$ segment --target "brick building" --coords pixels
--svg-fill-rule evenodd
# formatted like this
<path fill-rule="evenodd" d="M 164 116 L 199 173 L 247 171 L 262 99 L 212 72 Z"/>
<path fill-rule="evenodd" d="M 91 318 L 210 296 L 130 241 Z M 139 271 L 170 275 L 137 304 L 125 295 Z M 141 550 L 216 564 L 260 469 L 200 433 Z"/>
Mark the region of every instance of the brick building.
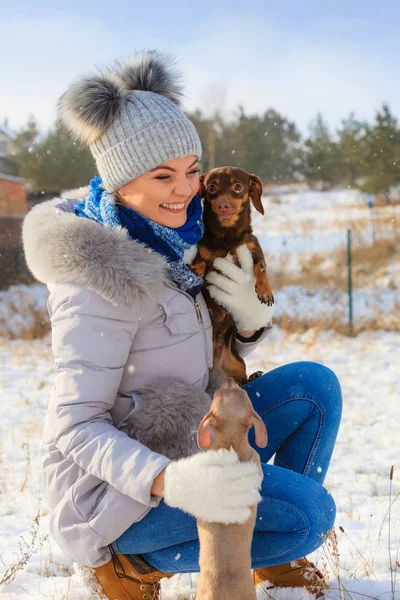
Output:
<path fill-rule="evenodd" d="M 23 218 L 27 212 L 28 208 L 25 188 L 23 179 L 6 174 L 0 173 L 0 289 L 5 289 L 13 284 L 20 283 L 30 283 L 32 278 L 28 270 L 23 257 L 21 233 L 22 233 L 22 224 Z"/>
<path fill-rule="evenodd" d="M 28 209 L 26 193 L 23 179 L 11 175 L 0 173 L 0 216 L 24 216 L 27 212 Z"/>

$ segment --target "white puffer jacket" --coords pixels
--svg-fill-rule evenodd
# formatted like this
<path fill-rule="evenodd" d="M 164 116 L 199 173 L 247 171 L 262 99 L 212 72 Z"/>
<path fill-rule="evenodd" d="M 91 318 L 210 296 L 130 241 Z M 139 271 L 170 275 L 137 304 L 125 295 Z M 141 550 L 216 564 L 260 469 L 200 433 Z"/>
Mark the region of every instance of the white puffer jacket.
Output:
<path fill-rule="evenodd" d="M 161 499 L 150 494 L 154 478 L 167 466 L 169 460 L 118 430 L 118 424 L 132 408 L 135 391 L 149 384 L 154 377 L 176 375 L 201 390 L 205 390 L 212 361 L 212 328 L 207 308 L 201 293 L 195 301 L 167 278 L 166 262 L 160 255 L 129 239 L 123 230 L 109 230 L 92 221 L 75 216 L 72 209 L 76 201 L 63 198 L 39 204 L 25 217 L 23 235 L 27 263 L 36 278 L 48 285 L 50 292 L 48 304 L 52 326 L 52 339 L 56 373 L 55 385 L 51 395 L 42 441 L 45 492 L 51 513 L 51 533 L 63 550 L 76 561 L 96 568 L 111 559 L 108 546 L 133 523 L 143 518 Z M 268 326 L 256 342 L 245 343 L 237 341 L 240 354 L 245 357 L 268 334 Z"/>

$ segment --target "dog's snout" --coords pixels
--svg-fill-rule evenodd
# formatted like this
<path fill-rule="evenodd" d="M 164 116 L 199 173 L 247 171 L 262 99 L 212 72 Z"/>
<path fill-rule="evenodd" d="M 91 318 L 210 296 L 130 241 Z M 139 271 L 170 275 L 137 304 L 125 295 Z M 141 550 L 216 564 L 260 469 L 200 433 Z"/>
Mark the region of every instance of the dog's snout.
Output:
<path fill-rule="evenodd" d="M 225 387 L 236 387 L 236 385 L 237 385 L 232 377 L 228 377 L 225 381 Z"/>
<path fill-rule="evenodd" d="M 230 203 L 228 199 L 224 197 L 218 198 L 216 206 L 218 211 L 222 212 L 226 212 L 230 211 L 231 207 L 230 208 Z"/>

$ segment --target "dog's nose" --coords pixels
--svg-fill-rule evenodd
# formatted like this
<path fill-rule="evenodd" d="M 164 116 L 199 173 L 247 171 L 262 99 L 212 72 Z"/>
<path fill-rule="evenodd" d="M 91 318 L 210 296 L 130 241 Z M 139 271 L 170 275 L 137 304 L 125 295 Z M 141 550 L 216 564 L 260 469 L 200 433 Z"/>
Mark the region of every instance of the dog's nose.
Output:
<path fill-rule="evenodd" d="M 232 387 L 236 386 L 236 384 L 233 378 L 229 377 L 225 380 L 225 386 L 228 387 Z"/>
<path fill-rule="evenodd" d="M 217 210 L 221 212 L 226 212 L 230 210 L 230 204 L 228 199 L 224 198 L 220 198 L 217 202 Z"/>

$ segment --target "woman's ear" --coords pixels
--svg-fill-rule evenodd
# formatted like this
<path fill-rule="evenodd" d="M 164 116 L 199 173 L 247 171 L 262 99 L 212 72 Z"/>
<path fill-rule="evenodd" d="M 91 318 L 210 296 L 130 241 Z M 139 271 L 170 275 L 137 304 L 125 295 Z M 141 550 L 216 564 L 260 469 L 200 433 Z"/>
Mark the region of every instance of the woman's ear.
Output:
<path fill-rule="evenodd" d="M 204 177 L 206 176 L 202 175 L 199 178 L 199 187 L 198 194 L 200 198 L 203 198 L 205 196 Z"/>
<path fill-rule="evenodd" d="M 268 441 L 268 437 L 266 428 L 265 424 L 259 415 L 253 410 L 253 414 L 252 423 L 255 428 L 255 441 L 258 447 L 263 448 L 267 446 Z"/>
<path fill-rule="evenodd" d="M 213 414 L 210 410 L 203 418 L 199 425 L 197 435 L 197 443 L 200 449 L 208 449 L 211 445 L 211 433 L 210 428 L 213 418 Z"/>

